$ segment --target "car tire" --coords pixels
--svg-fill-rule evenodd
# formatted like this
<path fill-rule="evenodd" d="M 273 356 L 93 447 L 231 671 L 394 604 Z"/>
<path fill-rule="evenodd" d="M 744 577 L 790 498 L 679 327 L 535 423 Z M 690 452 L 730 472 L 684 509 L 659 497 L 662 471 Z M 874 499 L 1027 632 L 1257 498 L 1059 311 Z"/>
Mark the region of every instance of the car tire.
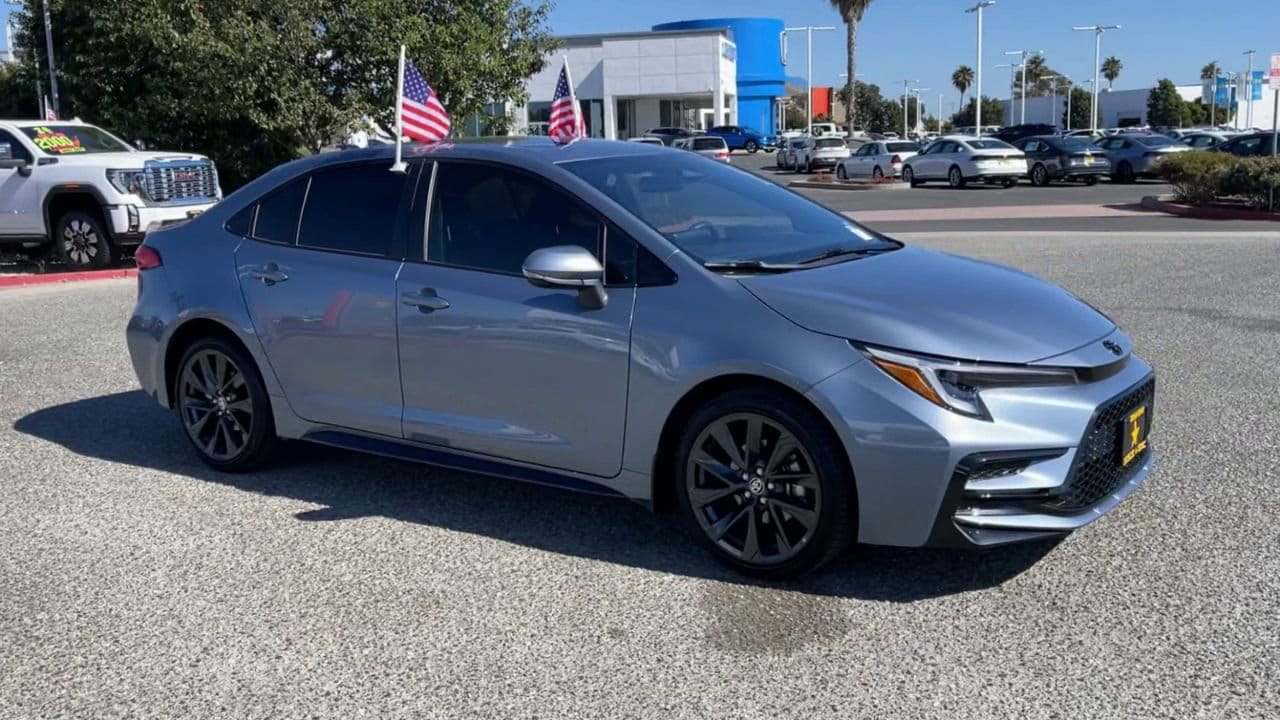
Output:
<path fill-rule="evenodd" d="M 1031 173 L 1031 180 L 1034 185 L 1042 187 L 1050 185 L 1050 180 L 1047 169 L 1042 163 L 1036 163 L 1033 167 Z"/>
<path fill-rule="evenodd" d="M 1001 183 L 1005 189 L 1009 189 L 1015 187 L 1018 183 L 1017 178 L 1005 178 Z"/>
<path fill-rule="evenodd" d="M 924 183 L 915 178 L 914 171 L 911 166 L 907 165 L 902 170 L 902 179 L 909 184 L 909 186 L 913 188 L 918 187 Z"/>
<path fill-rule="evenodd" d="M 1135 182 L 1136 178 L 1131 164 L 1127 161 L 1122 161 L 1118 167 L 1112 177 L 1114 182 L 1129 184 Z"/>
<path fill-rule="evenodd" d="M 745 388 L 727 393 L 702 406 L 688 421 L 679 442 L 674 476 L 678 486 L 677 493 L 686 521 L 717 560 L 743 573 L 778 580 L 812 570 L 840 555 L 856 538 L 855 486 L 839 439 L 816 411 L 789 394 L 766 388 Z M 781 458 L 773 458 L 773 448 L 782 447 L 793 446 Z M 734 449 L 721 446 L 721 440 L 734 444 Z M 745 467 L 729 469 L 743 459 Z"/>
<path fill-rule="evenodd" d="M 278 444 L 270 403 L 262 377 L 252 358 L 241 347 L 221 338 L 212 337 L 198 340 L 186 349 L 179 363 L 173 390 L 173 407 L 189 441 L 202 460 L 215 470 L 231 473 L 248 472 L 261 466 L 271 458 Z"/>
<path fill-rule="evenodd" d="M 1094 175 L 1092 176 L 1088 176 L 1083 179 L 1083 183 L 1087 186 L 1093 186 L 1097 184 L 1099 180 L 1098 176 Z"/>
<path fill-rule="evenodd" d="M 959 167 L 955 165 L 953 165 L 948 172 L 948 183 L 951 188 L 956 189 L 960 189 L 965 187 L 966 181 Z"/>
<path fill-rule="evenodd" d="M 759 147 L 755 140 L 748 140 L 745 145 L 745 150 L 750 154 L 754 154 L 758 151 Z"/>
<path fill-rule="evenodd" d="M 68 267 L 78 270 L 87 270 L 107 268 L 112 265 L 116 258 L 116 252 L 113 244 L 107 234 L 102 219 L 98 213 L 85 210 L 73 210 L 63 214 L 55 221 L 53 237 L 55 250 L 60 258 Z"/>
<path fill-rule="evenodd" d="M 873 168 L 872 177 L 873 179 L 878 181 L 883 180 L 885 176 L 883 171 L 878 165 Z"/>
<path fill-rule="evenodd" d="M 847 174 L 845 168 L 843 164 L 839 164 L 836 168 L 836 176 L 838 180 L 843 181 L 848 180 Z"/>

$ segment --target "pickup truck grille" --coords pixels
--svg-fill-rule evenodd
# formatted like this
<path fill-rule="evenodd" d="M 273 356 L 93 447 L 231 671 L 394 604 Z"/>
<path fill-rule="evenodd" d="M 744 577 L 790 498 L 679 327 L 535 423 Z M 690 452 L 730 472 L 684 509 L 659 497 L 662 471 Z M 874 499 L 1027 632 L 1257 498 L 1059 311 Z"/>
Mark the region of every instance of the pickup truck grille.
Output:
<path fill-rule="evenodd" d="M 148 162 L 144 169 L 146 195 L 154 203 L 184 203 L 207 202 L 218 199 L 218 182 L 216 170 L 209 161 L 168 161 L 166 162 Z"/>

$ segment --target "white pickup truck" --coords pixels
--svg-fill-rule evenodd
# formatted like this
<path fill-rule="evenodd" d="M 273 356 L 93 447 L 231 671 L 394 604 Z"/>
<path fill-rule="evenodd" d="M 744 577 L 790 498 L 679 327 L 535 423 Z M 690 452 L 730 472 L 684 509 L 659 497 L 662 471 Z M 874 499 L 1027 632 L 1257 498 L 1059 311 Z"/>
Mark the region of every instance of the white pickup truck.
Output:
<path fill-rule="evenodd" d="M 0 254 L 41 259 L 51 251 L 73 269 L 105 268 L 120 256 L 120 249 L 140 244 L 148 231 L 196 216 L 220 200 L 222 195 L 215 166 L 207 157 L 188 153 L 140 151 L 99 127 L 77 122 L 0 120 Z"/>

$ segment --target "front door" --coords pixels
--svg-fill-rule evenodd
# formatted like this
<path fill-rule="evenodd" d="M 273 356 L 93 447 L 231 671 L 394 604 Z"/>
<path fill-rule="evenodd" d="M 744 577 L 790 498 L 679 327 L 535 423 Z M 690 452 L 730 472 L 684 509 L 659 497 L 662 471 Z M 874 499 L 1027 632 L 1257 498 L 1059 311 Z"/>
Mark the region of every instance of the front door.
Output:
<path fill-rule="evenodd" d="M 40 236 L 45 234 L 43 219 L 43 208 L 36 178 L 22 175 L 17 169 L 0 168 L 0 236 L 20 237 Z M 33 153 L 16 137 L 4 130 L 0 130 L 0 145 L 8 145 L 11 158 L 25 160 L 29 165 L 28 169 L 35 172 Z"/>
<path fill-rule="evenodd" d="M 405 176 L 389 172 L 387 162 L 329 167 L 297 180 L 261 201 L 250 234 L 237 249 L 236 260 L 243 296 L 260 343 L 294 413 L 305 420 L 399 438 L 401 406 L 395 320 L 395 277 L 402 263 L 398 231 Z"/>
<path fill-rule="evenodd" d="M 406 262 L 397 282 L 399 345 L 404 406 L 403 433 L 407 439 L 490 456 L 605 477 L 615 476 L 621 469 L 630 349 L 630 323 L 635 291 L 632 287 L 608 288 L 608 301 L 601 310 L 582 307 L 574 290 L 535 288 L 520 274 L 524 259 L 536 248 L 578 244 L 601 256 L 607 233 L 599 217 L 565 192 L 538 177 L 495 165 L 439 162 L 429 212 L 425 262 Z"/>

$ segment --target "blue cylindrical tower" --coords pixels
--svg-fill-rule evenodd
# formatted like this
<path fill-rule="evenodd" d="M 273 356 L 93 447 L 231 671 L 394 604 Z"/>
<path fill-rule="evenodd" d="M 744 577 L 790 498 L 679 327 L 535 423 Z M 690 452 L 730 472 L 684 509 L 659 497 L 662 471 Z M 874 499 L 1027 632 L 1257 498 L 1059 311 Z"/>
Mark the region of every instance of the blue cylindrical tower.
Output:
<path fill-rule="evenodd" d="M 712 18 L 665 23 L 653 27 L 654 31 L 729 28 L 737 49 L 736 68 L 736 81 L 738 93 L 738 124 L 756 128 L 769 136 L 776 132 L 776 98 L 785 95 L 785 73 L 782 61 L 781 36 L 785 25 L 780 19 L 760 18 Z"/>

